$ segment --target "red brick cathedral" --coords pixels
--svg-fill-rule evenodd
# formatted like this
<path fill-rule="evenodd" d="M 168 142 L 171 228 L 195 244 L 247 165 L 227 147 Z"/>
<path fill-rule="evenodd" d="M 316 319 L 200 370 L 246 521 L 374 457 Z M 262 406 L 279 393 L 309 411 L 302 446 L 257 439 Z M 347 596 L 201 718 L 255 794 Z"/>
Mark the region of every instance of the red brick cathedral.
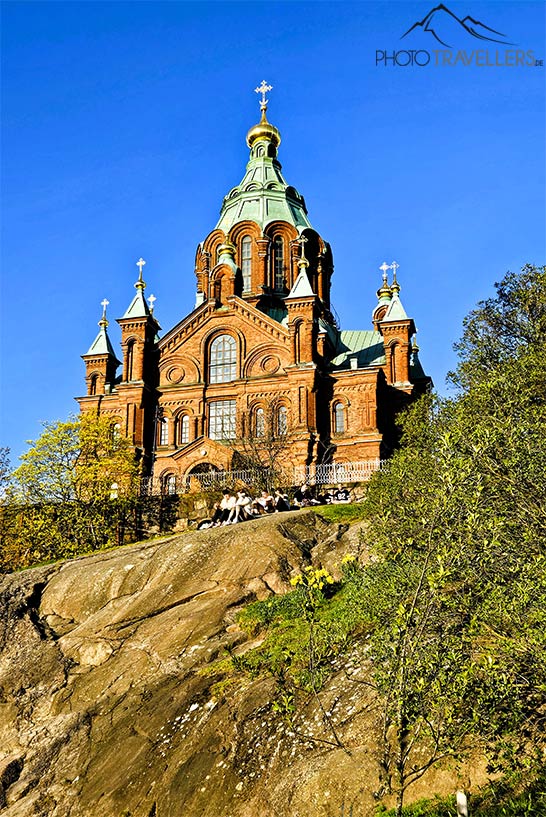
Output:
<path fill-rule="evenodd" d="M 396 275 L 397 264 L 383 265 L 383 279 L 369 329 L 341 330 L 331 310 L 330 297 L 333 261 L 330 245 L 312 228 L 303 196 L 285 181 L 277 155 L 281 139 L 278 129 L 268 122 L 266 92 L 271 89 L 262 82 L 261 121 L 246 134 L 250 155 L 243 180 L 225 196 L 217 225 L 197 247 L 195 266 L 197 285 L 195 309 L 161 337 L 151 301 L 146 302 L 142 258 L 134 298 L 119 322 L 122 334 L 120 363 L 108 337 L 105 303 L 99 333 L 85 356 L 87 395 L 78 399 L 82 411 L 110 415 L 121 431 L 130 437 L 143 461 L 144 472 L 163 486 L 187 484 L 189 476 L 213 469 L 229 470 L 242 461 L 238 454 L 250 437 L 259 448 L 260 438 L 285 438 L 284 466 L 307 466 L 309 474 L 323 462 L 346 463 L 387 457 L 396 444 L 395 414 L 410 400 L 431 385 L 418 360 L 414 323 L 402 307 Z"/>

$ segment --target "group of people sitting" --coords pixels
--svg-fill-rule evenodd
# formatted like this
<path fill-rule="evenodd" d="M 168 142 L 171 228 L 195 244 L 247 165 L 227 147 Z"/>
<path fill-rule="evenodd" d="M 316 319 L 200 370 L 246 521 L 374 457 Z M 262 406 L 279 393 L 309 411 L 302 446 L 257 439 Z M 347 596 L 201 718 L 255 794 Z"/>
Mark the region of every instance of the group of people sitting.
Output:
<path fill-rule="evenodd" d="M 233 494 L 228 488 L 224 489 L 222 499 L 214 505 L 212 517 L 199 523 L 198 529 L 228 525 L 256 518 L 269 513 L 287 511 L 309 506 L 345 502 L 349 502 L 349 490 L 339 485 L 336 490 L 331 490 L 317 497 L 311 487 L 305 483 L 300 487 L 296 489 L 291 501 L 286 493 L 277 488 L 271 493 L 266 490 L 261 491 L 260 495 L 253 499 L 244 489 Z"/>

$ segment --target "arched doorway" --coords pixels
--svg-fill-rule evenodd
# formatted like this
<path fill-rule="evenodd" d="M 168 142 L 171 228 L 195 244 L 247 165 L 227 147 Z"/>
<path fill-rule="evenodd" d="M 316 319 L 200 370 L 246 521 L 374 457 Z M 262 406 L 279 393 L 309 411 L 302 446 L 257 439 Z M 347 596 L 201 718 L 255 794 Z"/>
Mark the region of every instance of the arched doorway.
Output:
<path fill-rule="evenodd" d="M 192 487 L 192 481 L 197 481 L 202 489 L 213 487 L 218 484 L 218 476 L 221 472 L 221 469 L 209 462 L 195 464 L 186 474 L 186 481 L 187 487 L 190 491 Z"/>

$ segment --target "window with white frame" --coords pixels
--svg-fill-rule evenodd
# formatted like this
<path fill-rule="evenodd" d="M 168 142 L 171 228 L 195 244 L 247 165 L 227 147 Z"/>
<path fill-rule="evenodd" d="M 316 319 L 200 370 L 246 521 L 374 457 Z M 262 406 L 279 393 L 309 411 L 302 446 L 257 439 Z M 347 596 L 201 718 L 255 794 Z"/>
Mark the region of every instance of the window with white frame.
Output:
<path fill-rule="evenodd" d="M 288 431 L 288 415 L 287 406 L 282 405 L 278 408 L 277 419 L 277 428 L 278 436 L 282 437 L 286 435 Z"/>
<path fill-rule="evenodd" d="M 345 432 L 345 410 L 343 405 L 341 402 L 337 402 L 334 407 L 334 433 L 341 433 Z"/>
<path fill-rule="evenodd" d="M 185 415 L 180 418 L 179 423 L 179 444 L 185 444 L 189 442 L 189 425 L 190 427 L 189 419 L 190 419 L 188 415 Z"/>
<path fill-rule="evenodd" d="M 161 445 L 167 445 L 169 441 L 169 426 L 167 418 L 162 418 L 160 422 L 160 426 L 159 443 Z"/>
<path fill-rule="evenodd" d="M 220 383 L 233 381 L 236 377 L 236 340 L 230 335 L 224 334 L 215 338 L 211 344 L 210 351 L 209 383 Z"/>
<path fill-rule="evenodd" d="M 264 408 L 258 407 L 255 412 L 254 425 L 255 437 L 263 437 L 265 434 L 265 421 Z"/>
<path fill-rule="evenodd" d="M 274 282 L 274 286 L 275 290 L 282 290 L 284 287 L 284 247 L 283 240 L 279 235 L 273 240 Z"/>
<path fill-rule="evenodd" d="M 236 400 L 222 400 L 209 403 L 209 436 L 211 439 L 222 440 L 234 439 L 236 435 Z"/>
<path fill-rule="evenodd" d="M 251 273 L 252 251 L 251 247 L 252 241 L 250 236 L 246 236 L 242 238 L 241 247 L 241 268 L 243 280 L 243 291 L 248 293 L 251 289 Z"/>

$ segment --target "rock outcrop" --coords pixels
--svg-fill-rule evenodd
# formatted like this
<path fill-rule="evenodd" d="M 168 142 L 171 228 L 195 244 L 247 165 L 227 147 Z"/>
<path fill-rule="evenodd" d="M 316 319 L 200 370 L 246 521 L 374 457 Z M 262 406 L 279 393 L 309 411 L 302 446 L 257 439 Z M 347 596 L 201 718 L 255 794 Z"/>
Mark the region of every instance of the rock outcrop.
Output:
<path fill-rule="evenodd" d="M 377 782 L 373 740 L 373 711 L 362 705 L 362 687 L 349 681 L 344 666 L 333 674 L 320 704 L 332 712 L 344 746 L 337 746 L 325 729 L 319 704 L 308 702 L 306 738 L 297 737 L 271 709 L 273 682 L 267 679 L 248 680 L 220 694 L 212 688 L 217 679 L 205 669 L 227 649 L 246 650 L 251 644 L 235 622 L 237 611 L 249 601 L 287 590 L 290 574 L 317 558 L 326 564 L 341 560 L 344 550 L 343 532 L 311 511 L 275 515 L 238 526 L 189 533 L 4 576 L 0 585 L 2 658 L 0 680 L 0 808 L 7 817 L 311 817 L 366 817 L 373 813 L 373 789 Z"/>

